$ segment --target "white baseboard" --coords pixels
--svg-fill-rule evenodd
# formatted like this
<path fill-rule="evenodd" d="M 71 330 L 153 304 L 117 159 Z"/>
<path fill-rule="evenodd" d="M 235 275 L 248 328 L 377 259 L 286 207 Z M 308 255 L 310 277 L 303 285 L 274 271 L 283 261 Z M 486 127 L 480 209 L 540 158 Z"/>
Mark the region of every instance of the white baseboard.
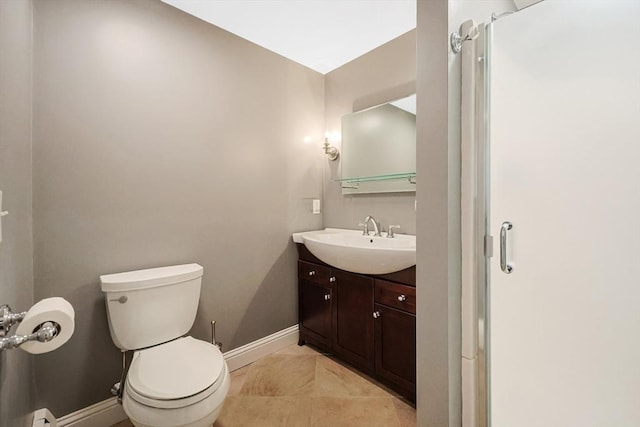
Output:
<path fill-rule="evenodd" d="M 79 410 L 64 416 L 57 420 L 57 427 L 109 427 L 119 422 L 127 419 L 127 416 L 115 397 L 113 397 L 85 408 Z"/>
<path fill-rule="evenodd" d="M 252 363 L 263 357 L 283 349 L 288 346 L 298 342 L 299 332 L 299 328 L 297 324 L 290 327 L 230 351 L 223 353 L 230 371 L 234 371 L 242 367 Z"/>
<path fill-rule="evenodd" d="M 223 354 L 230 371 L 233 371 L 252 363 L 259 359 L 298 342 L 299 332 L 298 324 L 290 327 L 230 351 Z M 115 397 L 114 397 L 66 415 L 57 420 L 57 427 L 109 427 L 128 418 Z"/>
<path fill-rule="evenodd" d="M 29 423 L 27 427 L 57 427 L 57 423 L 55 417 L 47 408 L 42 408 L 35 411 L 33 415 L 33 419 L 30 425 Z"/>

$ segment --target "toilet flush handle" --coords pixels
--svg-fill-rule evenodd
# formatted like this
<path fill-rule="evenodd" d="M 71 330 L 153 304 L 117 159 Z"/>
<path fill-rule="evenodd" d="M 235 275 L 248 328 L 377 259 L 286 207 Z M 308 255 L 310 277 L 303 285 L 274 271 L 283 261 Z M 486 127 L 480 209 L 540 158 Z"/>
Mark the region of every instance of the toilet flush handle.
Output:
<path fill-rule="evenodd" d="M 108 301 L 116 301 L 122 304 L 126 303 L 128 301 L 128 297 L 124 295 L 116 299 L 111 299 Z"/>

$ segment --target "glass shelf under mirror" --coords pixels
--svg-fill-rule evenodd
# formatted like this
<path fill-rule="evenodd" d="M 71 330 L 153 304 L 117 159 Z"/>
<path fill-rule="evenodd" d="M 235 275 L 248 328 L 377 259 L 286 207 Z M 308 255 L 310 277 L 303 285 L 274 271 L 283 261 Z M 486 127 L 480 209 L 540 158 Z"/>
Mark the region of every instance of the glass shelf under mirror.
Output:
<path fill-rule="evenodd" d="M 340 182 L 343 189 L 358 188 L 360 183 L 369 182 L 380 181 L 401 180 L 405 179 L 411 184 L 416 184 L 416 172 L 410 172 L 408 173 L 402 173 L 379 175 L 358 177 L 354 177 L 337 179 L 334 181 Z"/>

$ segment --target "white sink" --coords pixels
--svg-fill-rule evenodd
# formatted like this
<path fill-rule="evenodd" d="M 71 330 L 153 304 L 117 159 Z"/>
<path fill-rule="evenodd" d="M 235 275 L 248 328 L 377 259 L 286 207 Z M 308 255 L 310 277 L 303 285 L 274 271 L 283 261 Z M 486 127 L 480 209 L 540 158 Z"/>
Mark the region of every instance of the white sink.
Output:
<path fill-rule="evenodd" d="M 327 228 L 328 229 L 297 233 L 292 234 L 295 243 L 302 243 L 308 248 L 310 252 L 323 262 L 340 269 L 357 273 L 368 274 L 385 274 L 403 270 L 416 264 L 416 239 L 413 235 L 396 234 L 394 238 L 386 238 L 384 232 L 382 237 L 364 236 L 360 230 L 351 230 Z"/>

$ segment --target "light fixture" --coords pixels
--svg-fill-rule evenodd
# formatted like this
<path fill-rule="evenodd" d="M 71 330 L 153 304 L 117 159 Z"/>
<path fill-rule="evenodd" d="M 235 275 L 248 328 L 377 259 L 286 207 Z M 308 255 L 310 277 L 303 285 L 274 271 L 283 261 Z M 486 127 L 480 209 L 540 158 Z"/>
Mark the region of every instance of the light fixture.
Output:
<path fill-rule="evenodd" d="M 325 133 L 325 141 L 323 146 L 325 154 L 327 154 L 330 160 L 333 161 L 337 160 L 340 154 L 338 149 L 334 146 L 330 145 L 329 140 L 329 135 Z"/>

